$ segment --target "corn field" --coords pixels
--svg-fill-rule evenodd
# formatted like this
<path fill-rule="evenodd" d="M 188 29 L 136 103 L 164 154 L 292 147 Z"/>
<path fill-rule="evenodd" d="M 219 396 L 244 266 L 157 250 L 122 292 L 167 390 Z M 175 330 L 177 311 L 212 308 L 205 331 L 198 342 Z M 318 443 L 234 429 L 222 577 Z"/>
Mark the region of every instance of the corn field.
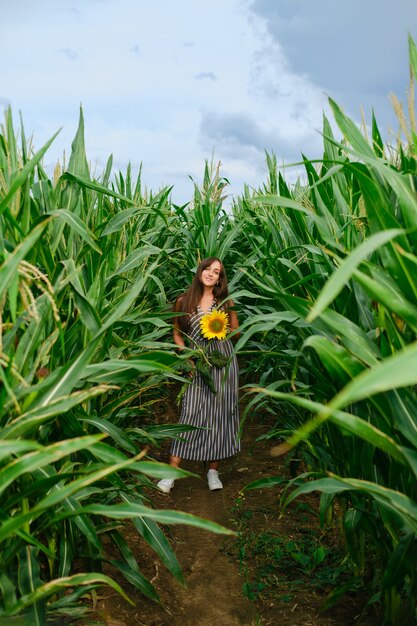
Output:
<path fill-rule="evenodd" d="M 342 540 L 360 575 L 371 580 L 370 600 L 383 606 L 384 624 L 410 623 L 416 616 L 417 564 L 417 138 L 412 95 L 417 73 L 417 49 L 410 38 L 411 75 L 409 121 L 400 110 L 401 133 L 395 145 L 384 144 L 374 116 L 369 133 L 357 127 L 337 103 L 330 101 L 337 131 L 323 118 L 323 155 L 319 161 L 303 157 L 306 180 L 289 187 L 277 167 L 275 155 L 267 154 L 268 180 L 258 190 L 245 189 L 228 210 L 223 207 L 228 185 L 217 169 L 206 164 L 202 186 L 195 185 L 193 201 L 185 207 L 172 204 L 169 187 L 154 194 L 143 189 L 140 175 L 133 181 L 131 167 L 113 176 L 111 157 L 102 175 L 92 178 L 86 154 L 82 111 L 67 167 L 57 167 L 51 180 L 41 163 L 54 137 L 38 152 L 26 138 L 22 121 L 17 132 L 9 109 L 0 136 L 0 487 L 2 496 L 0 534 L 0 625 L 12 618 L 42 625 L 48 618 L 83 615 L 82 597 L 107 584 L 126 597 L 132 587 L 156 601 L 158 592 L 143 574 L 121 531 L 122 520 L 129 520 L 173 575 L 182 581 L 181 568 L 160 523 L 192 524 L 222 534 L 230 530 L 186 513 L 152 508 L 147 495 L 157 477 L 186 477 L 187 473 L 152 460 L 152 447 L 182 431 L 174 424 L 143 425 L 166 383 L 180 379 L 180 362 L 171 339 L 171 304 L 192 278 L 198 259 L 214 255 L 224 260 L 242 326 L 236 349 L 245 359 L 249 410 L 262 409 L 280 416 L 270 434 L 276 454 L 298 454 L 305 470 L 287 483 L 283 507 L 305 492 L 319 491 L 321 523 L 339 515 Z M 124 590 L 102 570 L 105 563 L 127 579 Z M 252 483 L 248 488 L 273 487 L 283 479 L 274 476 Z M 109 558 L 103 542 L 112 543 L 120 558 Z"/>

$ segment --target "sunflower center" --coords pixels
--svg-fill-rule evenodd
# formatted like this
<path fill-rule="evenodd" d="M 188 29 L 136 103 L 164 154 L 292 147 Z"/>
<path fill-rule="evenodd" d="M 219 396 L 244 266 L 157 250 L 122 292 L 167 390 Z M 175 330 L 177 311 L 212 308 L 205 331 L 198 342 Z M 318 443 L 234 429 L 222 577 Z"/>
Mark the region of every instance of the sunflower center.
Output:
<path fill-rule="evenodd" d="M 224 324 L 223 320 L 219 319 L 214 319 L 209 321 L 208 327 L 211 332 L 216 333 L 222 332 L 224 328 Z"/>

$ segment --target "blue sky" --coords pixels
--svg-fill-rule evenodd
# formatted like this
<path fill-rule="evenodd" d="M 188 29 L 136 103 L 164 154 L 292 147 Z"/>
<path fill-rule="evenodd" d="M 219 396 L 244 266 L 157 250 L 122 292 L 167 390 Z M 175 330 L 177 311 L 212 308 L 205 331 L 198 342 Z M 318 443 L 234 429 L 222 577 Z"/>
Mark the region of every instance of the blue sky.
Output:
<path fill-rule="evenodd" d="M 61 126 L 62 131 L 45 157 L 45 165 L 50 168 L 69 151 L 78 122 L 79 104 L 84 108 L 87 157 L 96 176 L 101 173 L 109 155 L 113 154 L 115 169 L 124 171 L 129 160 L 135 172 L 143 162 L 143 183 L 156 192 L 162 185 L 174 185 L 173 200 L 183 204 L 192 198 L 192 178 L 200 182 L 206 158 L 222 162 L 221 173 L 231 181 L 230 193 L 240 193 L 244 183 L 256 187 L 266 180 L 264 150 L 275 151 L 279 162 L 287 165 L 298 160 L 302 152 L 311 158 L 320 157 L 322 113 L 328 114 L 327 95 L 332 97 L 360 124 L 362 105 L 369 124 L 373 107 L 384 136 L 398 127 L 388 96 L 393 91 L 403 102 L 408 85 L 408 31 L 417 39 L 417 4 L 416 0 L 215 0 L 210 3 L 186 0 L 1 0 L 2 16 L 0 106 L 11 104 L 16 124 L 21 109 L 27 136 L 32 134 L 37 150 Z M 288 167 L 285 176 L 291 181 L 297 174 L 297 169 Z"/>

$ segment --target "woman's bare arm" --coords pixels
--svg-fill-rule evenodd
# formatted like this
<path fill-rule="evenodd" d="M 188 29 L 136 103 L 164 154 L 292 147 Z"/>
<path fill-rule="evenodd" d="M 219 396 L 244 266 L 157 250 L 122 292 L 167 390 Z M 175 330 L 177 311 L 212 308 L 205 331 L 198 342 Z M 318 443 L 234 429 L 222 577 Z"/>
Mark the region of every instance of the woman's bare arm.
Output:
<path fill-rule="evenodd" d="M 236 311 L 233 310 L 229 310 L 229 323 L 230 329 L 231 331 L 235 331 L 239 328 L 239 324 L 238 317 Z M 233 339 L 237 339 L 240 337 L 240 333 L 236 333 L 233 335 Z M 230 301 L 230 305 L 228 305 L 232 307 L 234 306 L 233 301 Z"/>
<path fill-rule="evenodd" d="M 174 343 L 182 350 L 186 345 L 184 340 L 183 335 L 178 322 L 178 318 L 174 318 L 173 323 L 174 328 L 173 331 L 173 335 Z M 174 312 L 178 313 L 182 313 L 181 309 L 183 300 L 182 296 L 179 296 L 176 301 L 174 305 Z"/>
<path fill-rule="evenodd" d="M 185 342 L 183 338 L 182 333 L 176 325 L 174 325 L 174 329 L 173 334 L 174 343 L 182 350 L 185 346 Z"/>

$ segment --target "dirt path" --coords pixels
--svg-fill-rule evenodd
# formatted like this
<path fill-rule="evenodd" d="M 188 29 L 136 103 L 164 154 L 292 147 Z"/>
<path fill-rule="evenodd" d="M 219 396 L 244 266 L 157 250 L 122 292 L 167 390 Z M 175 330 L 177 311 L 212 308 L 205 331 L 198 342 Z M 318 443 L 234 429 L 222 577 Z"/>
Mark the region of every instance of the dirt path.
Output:
<path fill-rule="evenodd" d="M 242 595 L 243 578 L 239 572 L 239 565 L 221 550 L 226 537 L 187 526 L 173 525 L 170 529 L 170 535 L 185 578 L 186 588 L 180 585 L 157 559 L 144 542 L 138 545 L 137 536 L 132 531 L 130 543 L 144 574 L 153 582 L 161 598 L 161 606 L 138 594 L 135 598 L 130 588 L 127 593 L 137 602 L 137 607 L 132 607 L 112 591 L 104 592 L 97 604 L 98 613 L 108 626 L 239 626 L 254 626 L 258 623 L 255 605 Z M 169 495 L 151 493 L 155 507 L 181 510 L 215 521 L 229 528 L 234 528 L 230 512 L 242 486 L 277 467 L 277 462 L 270 458 L 268 446 L 257 447 L 256 454 L 250 449 L 254 440 L 263 430 L 252 424 L 246 431 L 239 456 L 223 462 L 219 469 L 224 488 L 218 491 L 208 491 L 206 473 L 202 463 L 184 462 L 183 467 L 201 477 L 178 480 Z M 165 460 L 168 446 L 158 454 L 158 460 Z M 126 586 L 122 579 L 118 579 L 122 586 Z"/>
<path fill-rule="evenodd" d="M 224 537 L 186 526 L 176 526 L 174 532 L 178 560 L 182 565 L 187 587 L 178 587 L 173 594 L 172 583 L 166 588 L 160 590 L 163 603 L 173 617 L 161 624 L 183 625 L 194 624 L 201 626 L 226 626 L 239 625 L 252 626 L 255 622 L 255 608 L 248 600 L 242 597 L 241 591 L 243 582 L 239 574 L 237 565 L 221 552 Z M 230 463 L 225 464 L 221 476 L 224 486 L 224 490 L 211 492 L 207 488 L 204 469 L 202 479 L 190 479 L 178 481 L 171 493 L 159 506 L 166 504 L 172 508 L 189 512 L 217 522 L 228 527 L 232 527 L 229 512 L 237 487 L 235 478 L 236 470 Z M 197 474 L 202 472 L 202 465 L 189 463 L 186 467 Z"/>

